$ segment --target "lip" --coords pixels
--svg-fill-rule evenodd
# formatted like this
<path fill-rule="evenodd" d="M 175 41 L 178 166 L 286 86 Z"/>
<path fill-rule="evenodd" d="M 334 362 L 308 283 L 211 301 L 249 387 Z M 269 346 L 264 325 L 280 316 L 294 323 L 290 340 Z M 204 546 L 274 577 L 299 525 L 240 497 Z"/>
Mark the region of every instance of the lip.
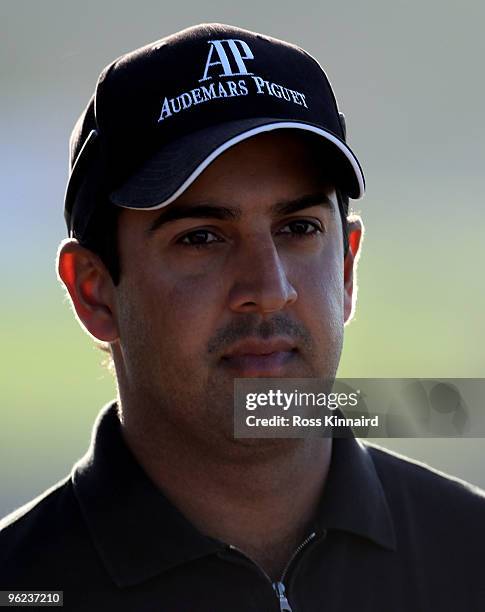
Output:
<path fill-rule="evenodd" d="M 294 343 L 286 339 L 275 339 L 267 340 L 249 339 L 235 344 L 221 359 L 222 365 L 229 370 L 237 377 L 283 377 L 286 369 L 288 365 L 295 357 L 297 349 Z"/>

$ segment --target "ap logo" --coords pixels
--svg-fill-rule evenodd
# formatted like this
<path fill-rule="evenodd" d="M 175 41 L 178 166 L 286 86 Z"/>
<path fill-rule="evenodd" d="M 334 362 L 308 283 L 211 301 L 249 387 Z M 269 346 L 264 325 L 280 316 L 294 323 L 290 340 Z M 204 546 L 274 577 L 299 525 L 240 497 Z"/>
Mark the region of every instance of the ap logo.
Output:
<path fill-rule="evenodd" d="M 254 73 L 248 72 L 244 60 L 253 60 L 254 56 L 246 42 L 241 40 L 229 39 L 223 40 L 212 40 L 208 41 L 210 47 L 203 76 L 198 82 L 210 81 L 213 77 L 208 73 L 218 65 L 222 71 L 217 74 L 217 76 L 231 76 L 250 75 Z M 233 68 L 237 68 L 236 72 Z"/>

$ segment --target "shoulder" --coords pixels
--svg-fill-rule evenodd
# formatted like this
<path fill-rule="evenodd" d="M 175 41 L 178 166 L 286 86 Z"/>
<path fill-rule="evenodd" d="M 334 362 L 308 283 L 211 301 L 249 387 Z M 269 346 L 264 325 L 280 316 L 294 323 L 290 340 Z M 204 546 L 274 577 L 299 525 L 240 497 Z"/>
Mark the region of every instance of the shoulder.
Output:
<path fill-rule="evenodd" d="M 379 474 L 383 479 L 398 478 L 392 482 L 392 487 L 403 492 L 426 486 L 430 494 L 440 492 L 457 498 L 457 501 L 476 503 L 481 507 L 485 507 L 485 491 L 479 487 L 468 482 L 431 467 L 427 464 L 410 458 L 406 456 L 389 450 L 372 443 L 364 442 L 363 444 L 371 456 Z"/>
<path fill-rule="evenodd" d="M 412 524 L 414 529 L 422 529 L 430 533 L 437 529 L 448 529 L 448 534 L 459 524 L 460 537 L 477 537 L 485 544 L 485 491 L 470 483 L 435 469 L 428 465 L 370 443 L 364 442 L 364 446 L 371 457 L 384 490 L 391 511 L 399 522 Z"/>
<path fill-rule="evenodd" d="M 52 580 L 53 576 L 57 580 L 76 567 L 75 556 L 85 557 L 87 553 L 91 557 L 89 546 L 89 539 L 73 489 L 70 477 L 66 477 L 26 504 L 17 509 L 0 520 L 0 588 L 40 588 L 45 580 Z M 71 558 L 74 562 L 70 567 Z"/>
<path fill-rule="evenodd" d="M 44 532 L 50 531 L 49 527 L 54 527 L 56 524 L 55 516 L 59 513 L 60 505 L 65 504 L 69 495 L 68 491 L 69 487 L 69 478 L 67 477 L 48 489 L 32 500 L 18 508 L 0 520 L 0 542 L 3 544 L 0 548 L 0 559 L 5 556 L 6 552 L 14 545 L 16 540 L 25 536 L 30 537 L 35 535 L 40 538 Z"/>
<path fill-rule="evenodd" d="M 477 486 L 432 468 L 426 464 L 387 450 L 376 445 L 365 442 L 363 445 L 371 459 L 379 479 L 392 521 L 395 538 L 395 556 L 388 559 L 389 566 L 395 565 L 397 573 L 402 572 L 406 577 L 409 592 L 426 601 L 422 609 L 482 610 L 485 594 L 483 579 L 483 552 L 485 545 L 485 492 Z"/>

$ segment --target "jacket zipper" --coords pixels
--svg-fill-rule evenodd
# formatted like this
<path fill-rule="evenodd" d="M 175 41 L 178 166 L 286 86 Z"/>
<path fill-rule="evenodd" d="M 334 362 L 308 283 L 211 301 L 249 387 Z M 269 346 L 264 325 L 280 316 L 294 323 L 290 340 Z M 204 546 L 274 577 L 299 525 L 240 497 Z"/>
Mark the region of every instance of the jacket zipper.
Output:
<path fill-rule="evenodd" d="M 316 532 L 312 532 L 297 548 L 292 555 L 289 560 L 284 569 L 279 581 L 273 584 L 273 587 L 275 590 L 279 599 L 280 612 L 293 612 L 291 607 L 286 596 L 284 580 L 289 569 L 291 565 L 294 560 L 307 544 L 316 536 Z"/>
<path fill-rule="evenodd" d="M 285 588 L 284 583 L 280 581 L 273 584 L 273 587 L 275 590 L 279 599 L 280 612 L 292 612 L 292 609 L 286 597 Z"/>
<path fill-rule="evenodd" d="M 296 549 L 290 558 L 284 569 L 279 581 L 273 582 L 269 576 L 261 566 L 234 545 L 229 545 L 229 549 L 236 551 L 254 564 L 260 572 L 271 584 L 278 598 L 280 612 L 293 612 L 289 602 L 286 596 L 286 592 L 284 582 L 283 582 L 290 567 L 293 561 L 308 543 L 316 536 L 316 532 L 312 532 Z"/>

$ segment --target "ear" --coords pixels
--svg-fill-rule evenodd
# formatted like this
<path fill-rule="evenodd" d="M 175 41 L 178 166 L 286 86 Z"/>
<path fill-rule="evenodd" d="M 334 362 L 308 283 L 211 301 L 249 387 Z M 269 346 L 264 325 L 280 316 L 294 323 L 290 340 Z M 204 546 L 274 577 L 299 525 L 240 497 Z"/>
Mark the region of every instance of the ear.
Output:
<path fill-rule="evenodd" d="M 347 220 L 349 239 L 349 248 L 344 260 L 344 323 L 350 322 L 354 314 L 357 294 L 357 282 L 356 277 L 357 265 L 361 250 L 362 239 L 364 230 L 364 226 L 360 217 L 354 215 Z"/>
<path fill-rule="evenodd" d="M 118 331 L 114 314 L 114 294 L 115 288 L 110 275 L 104 264 L 98 256 L 87 248 L 83 247 L 74 239 L 68 239 L 63 241 L 59 247 L 57 257 L 57 266 L 58 276 L 68 291 L 79 321 L 89 334 L 99 341 L 112 342 L 118 339 Z"/>

